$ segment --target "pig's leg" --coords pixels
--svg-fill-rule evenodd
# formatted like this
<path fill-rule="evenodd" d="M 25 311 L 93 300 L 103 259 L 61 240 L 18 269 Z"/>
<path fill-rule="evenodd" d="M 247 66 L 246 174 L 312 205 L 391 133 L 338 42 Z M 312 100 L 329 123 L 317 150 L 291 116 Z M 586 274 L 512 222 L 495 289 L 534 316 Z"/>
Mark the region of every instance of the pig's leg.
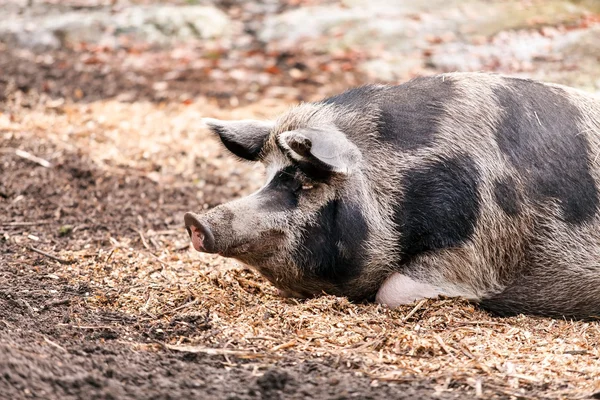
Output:
<path fill-rule="evenodd" d="M 400 305 L 407 304 L 425 298 L 435 298 L 442 294 L 443 290 L 431 284 L 417 281 L 410 277 L 399 273 L 393 273 L 383 284 L 378 291 L 376 298 L 376 302 L 394 308 Z"/>
<path fill-rule="evenodd" d="M 481 287 L 482 278 L 480 274 L 474 273 L 474 269 L 466 266 L 471 265 L 472 260 L 466 260 L 463 253 L 459 258 L 455 254 L 445 257 L 436 256 L 424 257 L 416 263 L 412 263 L 401 271 L 393 273 L 387 278 L 379 289 L 375 301 L 393 308 L 405 304 L 409 304 L 425 298 L 435 298 L 439 296 L 452 297 L 461 297 L 475 301 L 479 300 L 482 292 L 486 292 L 489 288 Z M 461 264 L 463 271 L 458 274 L 456 268 L 461 269 Z M 487 286 L 494 282 L 487 282 L 482 286 Z M 479 271 L 482 275 L 485 271 Z"/>

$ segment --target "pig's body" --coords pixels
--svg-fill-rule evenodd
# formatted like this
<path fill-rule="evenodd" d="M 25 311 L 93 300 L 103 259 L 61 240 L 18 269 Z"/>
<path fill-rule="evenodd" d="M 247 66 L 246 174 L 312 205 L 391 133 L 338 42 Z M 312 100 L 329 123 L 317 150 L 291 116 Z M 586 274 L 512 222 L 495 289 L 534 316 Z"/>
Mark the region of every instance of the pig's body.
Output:
<path fill-rule="evenodd" d="M 197 249 L 235 257 L 259 270 L 280 289 L 294 296 L 309 296 L 324 292 L 360 299 L 374 299 L 392 306 L 439 295 L 467 297 L 500 314 L 529 313 L 553 316 L 584 317 L 600 316 L 600 214 L 599 210 L 600 166 L 600 99 L 569 88 L 488 74 L 451 74 L 414 80 L 399 86 L 365 86 L 317 103 L 302 104 L 272 123 L 207 121 L 229 149 L 242 158 L 266 163 L 268 183 L 256 194 L 215 208 L 204 215 L 186 214 L 186 222 Z"/>

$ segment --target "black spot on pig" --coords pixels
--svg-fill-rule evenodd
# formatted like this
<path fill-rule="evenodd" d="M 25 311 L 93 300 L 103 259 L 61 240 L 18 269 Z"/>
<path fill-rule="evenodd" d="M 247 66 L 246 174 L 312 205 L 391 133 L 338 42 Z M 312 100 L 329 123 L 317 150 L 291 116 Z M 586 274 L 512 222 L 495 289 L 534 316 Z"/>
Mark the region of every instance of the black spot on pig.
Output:
<path fill-rule="evenodd" d="M 507 85 L 494 90 L 498 103 L 503 110 L 504 116 L 497 129 L 496 138 L 500 150 L 505 154 L 512 164 L 527 180 L 527 194 L 539 204 L 550 199 L 558 200 L 562 211 L 562 217 L 566 222 L 578 224 L 588 221 L 595 215 L 598 205 L 598 193 L 589 169 L 589 147 L 585 136 L 579 132 L 578 124 L 582 118 L 579 109 L 569 102 L 562 89 L 548 87 L 536 82 L 517 79 L 506 79 Z"/>
<path fill-rule="evenodd" d="M 365 257 L 363 247 L 368 237 L 368 227 L 358 205 L 348 204 L 338 200 L 333 200 L 319 210 L 315 223 L 308 226 L 304 230 L 296 256 L 300 258 L 299 265 L 306 265 L 308 270 L 317 276 L 334 284 L 342 284 L 360 273 Z"/>
<path fill-rule="evenodd" d="M 494 192 L 495 201 L 506 214 L 512 217 L 516 216 L 520 213 L 522 200 L 521 196 L 512 177 L 508 177 L 501 180 L 495 181 L 493 190 Z"/>
<path fill-rule="evenodd" d="M 298 206 L 298 202 L 299 192 L 301 188 L 301 183 L 296 177 L 297 171 L 297 167 L 293 166 L 289 166 L 277 172 L 273 178 L 260 193 L 261 209 L 269 212 L 273 212 L 290 210 Z"/>
<path fill-rule="evenodd" d="M 394 221 L 400 234 L 400 243 L 403 256 L 407 259 L 422 253 L 461 245 L 471 239 L 477 222 L 480 206 L 480 195 L 478 189 L 480 174 L 472 159 L 467 155 L 462 155 L 452 158 L 440 159 L 429 164 L 408 171 L 404 178 L 403 185 L 405 189 L 403 198 L 395 210 Z"/>
<path fill-rule="evenodd" d="M 433 142 L 439 125 L 446 114 L 445 105 L 457 96 L 454 83 L 451 78 L 433 77 L 420 77 L 398 86 L 389 87 L 379 86 L 366 86 L 352 89 L 323 101 L 327 104 L 333 104 L 343 106 L 357 111 L 365 110 L 376 104 L 380 110 L 380 117 L 378 123 L 378 131 L 382 140 L 393 143 L 401 150 L 410 150 L 430 146 Z"/>
<path fill-rule="evenodd" d="M 379 123 L 379 134 L 383 140 L 394 143 L 401 150 L 412 150 L 429 146 L 434 142 L 436 133 L 443 118 L 446 114 L 445 105 L 456 96 L 455 86 L 452 80 L 439 77 L 425 77 L 412 80 L 402 85 L 392 88 L 385 96 L 381 108 L 381 113 Z"/>

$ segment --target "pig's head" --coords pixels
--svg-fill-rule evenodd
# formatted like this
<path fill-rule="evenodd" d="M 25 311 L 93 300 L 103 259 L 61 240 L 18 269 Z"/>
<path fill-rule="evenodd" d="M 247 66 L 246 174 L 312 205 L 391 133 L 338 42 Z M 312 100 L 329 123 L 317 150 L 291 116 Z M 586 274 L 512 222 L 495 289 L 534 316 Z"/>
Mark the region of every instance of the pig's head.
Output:
<path fill-rule="evenodd" d="M 357 299 L 373 297 L 381 280 L 368 277 L 369 250 L 368 241 L 372 230 L 373 208 L 369 204 L 368 197 L 372 197 L 364 167 L 365 159 L 359 147 L 360 141 L 351 140 L 346 131 L 359 132 L 364 139 L 374 127 L 367 120 L 347 116 L 340 120 L 334 106 L 325 104 L 306 104 L 291 110 L 276 122 L 205 120 L 210 129 L 217 134 L 226 148 L 241 160 L 264 163 L 266 170 L 266 182 L 260 190 L 246 197 L 219 206 L 200 214 L 190 212 L 185 215 L 185 225 L 196 250 L 234 258 L 255 268 L 275 285 L 285 296 L 308 297 L 323 293 L 345 295 Z"/>

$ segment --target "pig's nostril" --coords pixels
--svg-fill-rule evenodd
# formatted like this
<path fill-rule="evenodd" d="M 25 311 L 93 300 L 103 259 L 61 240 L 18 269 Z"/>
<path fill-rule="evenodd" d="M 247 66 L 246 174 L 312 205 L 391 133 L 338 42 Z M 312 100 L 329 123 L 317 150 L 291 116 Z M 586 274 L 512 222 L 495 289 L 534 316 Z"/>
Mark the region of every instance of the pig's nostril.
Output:
<path fill-rule="evenodd" d="M 190 235 L 194 248 L 198 251 L 211 253 L 215 252 L 214 239 L 213 235 L 208 225 L 200 219 L 201 217 L 193 213 L 189 212 L 184 215 L 184 220 L 188 234 Z"/>
<path fill-rule="evenodd" d="M 205 250 L 204 243 L 204 235 L 199 229 L 192 225 L 191 230 L 191 238 L 194 248 L 198 251 L 203 251 Z"/>

